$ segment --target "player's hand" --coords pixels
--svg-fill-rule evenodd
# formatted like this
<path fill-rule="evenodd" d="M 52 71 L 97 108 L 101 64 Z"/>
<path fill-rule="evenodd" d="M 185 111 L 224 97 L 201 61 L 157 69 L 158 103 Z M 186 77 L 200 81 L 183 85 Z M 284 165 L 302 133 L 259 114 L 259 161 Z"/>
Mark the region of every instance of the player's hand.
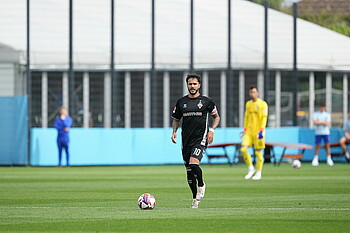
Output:
<path fill-rule="evenodd" d="M 240 132 L 239 136 L 241 140 L 244 136 L 245 134 L 245 133 L 243 130 L 242 132 Z"/>
<path fill-rule="evenodd" d="M 242 132 L 240 132 L 239 136 L 241 140 L 243 138 L 247 130 L 245 127 Z"/>
<path fill-rule="evenodd" d="M 69 127 L 65 127 L 64 130 L 64 131 L 68 132 L 70 128 Z"/>
<path fill-rule="evenodd" d="M 261 129 L 257 136 L 259 140 L 260 139 L 263 139 L 264 137 L 263 129 L 262 131 Z"/>
<path fill-rule="evenodd" d="M 214 133 L 212 131 L 208 131 L 207 136 L 207 143 L 210 144 L 213 142 Z"/>
<path fill-rule="evenodd" d="M 175 139 L 177 136 L 176 132 L 173 132 L 171 139 L 174 144 L 176 144 L 177 143 Z"/>

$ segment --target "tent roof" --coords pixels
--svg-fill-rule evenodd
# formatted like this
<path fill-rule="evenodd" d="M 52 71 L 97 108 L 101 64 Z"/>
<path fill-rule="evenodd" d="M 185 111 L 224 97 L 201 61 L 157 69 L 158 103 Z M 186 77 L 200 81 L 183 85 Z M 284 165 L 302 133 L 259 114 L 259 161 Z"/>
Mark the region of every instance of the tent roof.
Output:
<path fill-rule="evenodd" d="M 17 63 L 17 65 L 20 61 L 20 52 L 7 45 L 0 43 L 0 63 Z"/>
<path fill-rule="evenodd" d="M 34 68 L 68 68 L 68 1 L 42 0 L 31 1 L 31 63 Z M 110 60 L 110 0 L 74 0 L 74 41 L 74 67 L 79 68 L 108 68 Z M 115 60 L 117 68 L 149 68 L 151 61 L 151 1 L 141 0 L 120 0 L 115 2 Z M 156 35 L 155 42 L 156 54 L 156 68 L 187 68 L 190 60 L 190 3 L 186 0 L 168 1 L 156 1 Z M 227 67 L 227 0 L 195 0 L 194 17 L 194 60 L 196 68 L 218 68 Z M 350 70 L 350 38 L 298 18 L 298 31 L 297 35 L 298 47 L 298 55 L 297 60 L 299 69 L 333 70 Z M 264 10 L 263 6 L 244 0 L 233 0 L 232 5 L 232 64 L 233 68 L 256 69 L 262 69 L 264 62 Z M 270 9 L 269 14 L 269 33 L 268 37 L 269 49 L 269 68 L 291 69 L 293 64 L 293 21 L 292 16 Z M 3 9 L 0 15 L 0 29 L 3 33 L 0 41 L 23 52 L 26 48 L 26 16 L 25 1 L 17 0 L 12 1 L 0 0 Z"/>

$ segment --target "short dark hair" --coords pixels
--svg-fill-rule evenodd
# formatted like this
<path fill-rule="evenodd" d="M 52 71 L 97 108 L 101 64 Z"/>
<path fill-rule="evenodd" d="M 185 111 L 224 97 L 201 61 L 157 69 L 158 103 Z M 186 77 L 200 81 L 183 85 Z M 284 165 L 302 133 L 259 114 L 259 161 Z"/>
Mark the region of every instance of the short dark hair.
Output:
<path fill-rule="evenodd" d="M 199 83 L 201 83 L 201 79 L 200 75 L 194 73 L 192 74 L 188 74 L 186 78 L 186 83 L 188 83 L 188 80 L 192 78 L 193 78 L 197 79 Z"/>
<path fill-rule="evenodd" d="M 320 107 L 326 107 L 326 104 L 323 102 L 321 102 L 320 105 Z"/>
<path fill-rule="evenodd" d="M 252 86 L 251 85 L 250 90 L 255 89 L 258 91 L 258 88 L 256 86 Z"/>

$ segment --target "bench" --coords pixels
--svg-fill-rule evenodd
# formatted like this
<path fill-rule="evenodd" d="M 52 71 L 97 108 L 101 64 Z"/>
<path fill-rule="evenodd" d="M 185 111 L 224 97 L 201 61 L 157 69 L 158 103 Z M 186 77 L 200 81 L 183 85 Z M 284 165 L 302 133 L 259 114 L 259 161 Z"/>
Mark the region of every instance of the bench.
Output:
<path fill-rule="evenodd" d="M 265 154 L 264 157 L 269 159 L 272 158 L 274 159 L 274 164 L 278 163 L 279 166 L 284 158 L 298 159 L 301 160 L 303 156 L 306 149 L 312 149 L 312 146 L 310 145 L 299 143 L 272 142 L 266 142 Z M 236 160 L 241 154 L 240 150 L 241 146 L 241 142 L 233 142 L 231 143 L 225 143 L 209 145 L 207 149 L 206 154 L 208 158 L 208 163 L 211 164 L 211 159 L 218 158 L 223 158 L 227 159 L 227 164 L 234 164 Z M 274 149 L 276 147 L 283 147 L 281 158 L 278 162 L 276 158 L 276 153 Z M 208 148 L 221 148 L 223 149 L 222 153 L 208 153 Z M 230 157 L 228 149 L 226 149 L 230 146 L 234 146 L 235 150 L 232 157 L 232 162 L 230 161 Z M 300 152 L 296 154 L 286 154 L 286 149 L 298 149 Z"/>
<path fill-rule="evenodd" d="M 344 156 L 347 162 L 350 163 L 350 160 L 347 158 L 346 158 L 345 154 L 344 154 L 340 144 L 340 142 L 332 142 L 334 143 L 330 143 L 331 152 L 331 156 L 334 157 L 340 157 Z M 331 149 L 333 148 L 338 148 L 337 152 L 333 152 L 335 151 Z M 350 141 L 346 141 L 346 145 L 350 145 Z M 324 144 L 319 147 L 321 148 L 325 148 L 325 144 Z"/>

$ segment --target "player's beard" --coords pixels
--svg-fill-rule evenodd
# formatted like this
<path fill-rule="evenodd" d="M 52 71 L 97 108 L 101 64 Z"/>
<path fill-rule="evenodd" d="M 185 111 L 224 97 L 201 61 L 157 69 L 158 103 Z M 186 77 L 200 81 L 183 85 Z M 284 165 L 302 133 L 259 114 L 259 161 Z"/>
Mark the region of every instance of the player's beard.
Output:
<path fill-rule="evenodd" d="M 191 93 L 191 89 L 188 89 L 189 93 L 189 94 L 193 96 L 197 94 L 199 89 L 195 90 L 195 93 Z"/>

